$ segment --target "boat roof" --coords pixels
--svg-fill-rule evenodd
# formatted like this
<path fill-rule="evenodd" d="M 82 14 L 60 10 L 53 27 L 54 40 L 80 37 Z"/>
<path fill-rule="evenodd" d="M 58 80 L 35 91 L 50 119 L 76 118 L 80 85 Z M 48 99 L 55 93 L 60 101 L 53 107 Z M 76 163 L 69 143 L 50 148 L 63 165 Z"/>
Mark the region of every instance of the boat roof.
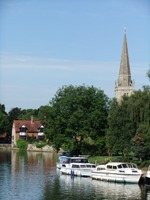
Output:
<path fill-rule="evenodd" d="M 123 164 L 129 164 L 132 165 L 130 164 L 135 165 L 137 164 L 131 163 L 127 162 L 129 163 L 125 162 L 110 162 L 106 164 L 103 164 L 97 165 L 97 168 L 106 168 L 107 165 L 117 166 Z"/>
<path fill-rule="evenodd" d="M 68 158 L 75 159 L 86 159 L 88 158 L 83 156 L 77 157 L 72 156 L 74 157 L 70 157 Z"/>
<path fill-rule="evenodd" d="M 66 156 L 60 156 L 59 159 L 87 159 L 87 157 L 83 156 L 78 156 L 80 157 L 76 156 L 77 157 L 73 156 L 74 157 Z"/>
<path fill-rule="evenodd" d="M 132 164 L 136 165 L 137 164 L 126 162 L 110 162 L 105 165 L 114 165 L 112 166 L 116 165 L 127 164 Z"/>

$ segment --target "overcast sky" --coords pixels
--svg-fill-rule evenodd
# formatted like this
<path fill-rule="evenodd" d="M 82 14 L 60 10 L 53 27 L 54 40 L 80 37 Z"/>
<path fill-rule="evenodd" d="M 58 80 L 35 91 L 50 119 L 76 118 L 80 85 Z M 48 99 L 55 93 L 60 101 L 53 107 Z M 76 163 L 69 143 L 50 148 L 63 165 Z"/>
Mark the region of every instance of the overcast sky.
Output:
<path fill-rule="evenodd" d="M 0 97 L 0 103 L 5 105 L 6 111 L 10 111 L 14 107 L 25 109 L 31 108 L 36 109 L 43 105 L 47 105 L 54 96 L 59 88 L 70 85 L 79 86 L 79 85 L 92 86 L 102 89 L 109 98 L 113 98 L 114 94 L 115 82 L 118 78 L 122 49 L 123 45 L 124 29 L 126 29 L 128 48 L 132 79 L 135 83 L 136 90 L 141 89 L 143 85 L 148 85 L 149 81 L 146 74 L 150 66 L 150 0 L 54 0 L 1 0 L 0 3 Z"/>

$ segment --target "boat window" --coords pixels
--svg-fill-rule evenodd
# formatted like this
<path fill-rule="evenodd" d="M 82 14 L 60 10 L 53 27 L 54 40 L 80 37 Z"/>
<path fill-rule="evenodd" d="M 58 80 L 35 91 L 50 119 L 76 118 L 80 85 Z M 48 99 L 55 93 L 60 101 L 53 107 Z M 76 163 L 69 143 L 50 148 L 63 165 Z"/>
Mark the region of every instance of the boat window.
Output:
<path fill-rule="evenodd" d="M 133 169 L 134 168 L 136 168 L 138 167 L 134 164 L 132 164 Z"/>
<path fill-rule="evenodd" d="M 80 165 L 80 168 L 86 168 L 86 165 Z"/>
<path fill-rule="evenodd" d="M 79 168 L 79 165 L 72 165 L 72 168 Z"/>
<path fill-rule="evenodd" d="M 105 170 L 105 168 L 99 167 L 97 168 L 98 172 L 100 170 Z"/>
<path fill-rule="evenodd" d="M 92 165 L 92 168 L 96 168 L 96 165 Z"/>
<path fill-rule="evenodd" d="M 113 166 L 113 169 L 117 169 L 117 167 L 115 166 Z"/>
<path fill-rule="evenodd" d="M 121 163 L 119 166 L 118 164 L 118 168 L 122 168 L 122 167 Z"/>
<path fill-rule="evenodd" d="M 81 162 L 84 163 L 88 163 L 88 160 L 86 159 L 82 159 Z"/>
<path fill-rule="evenodd" d="M 72 157 L 71 162 L 78 163 L 88 163 L 88 160 L 86 159 L 77 158 L 73 158 Z"/>
<path fill-rule="evenodd" d="M 62 163 L 69 163 L 69 158 L 65 156 L 60 156 L 59 158 L 59 162 Z"/>
<path fill-rule="evenodd" d="M 107 165 L 108 170 L 109 169 L 112 169 L 112 165 Z"/>
<path fill-rule="evenodd" d="M 123 168 L 128 168 L 127 164 L 122 164 Z"/>
<path fill-rule="evenodd" d="M 132 168 L 132 166 L 129 162 L 128 167 L 131 168 Z"/>
<path fill-rule="evenodd" d="M 91 165 L 86 165 L 87 168 L 91 168 L 93 166 Z"/>

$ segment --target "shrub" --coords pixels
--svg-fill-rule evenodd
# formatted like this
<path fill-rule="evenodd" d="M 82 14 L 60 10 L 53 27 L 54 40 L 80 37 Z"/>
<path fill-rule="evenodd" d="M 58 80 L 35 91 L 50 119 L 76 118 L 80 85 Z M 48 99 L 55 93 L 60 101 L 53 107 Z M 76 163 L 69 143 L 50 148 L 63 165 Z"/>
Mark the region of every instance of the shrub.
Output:
<path fill-rule="evenodd" d="M 28 144 L 25 140 L 19 139 L 18 139 L 16 143 L 17 143 L 17 148 L 21 149 L 22 150 L 27 150 Z"/>
<path fill-rule="evenodd" d="M 37 148 L 41 148 L 45 146 L 47 144 L 44 142 L 37 142 L 35 143 Z"/>

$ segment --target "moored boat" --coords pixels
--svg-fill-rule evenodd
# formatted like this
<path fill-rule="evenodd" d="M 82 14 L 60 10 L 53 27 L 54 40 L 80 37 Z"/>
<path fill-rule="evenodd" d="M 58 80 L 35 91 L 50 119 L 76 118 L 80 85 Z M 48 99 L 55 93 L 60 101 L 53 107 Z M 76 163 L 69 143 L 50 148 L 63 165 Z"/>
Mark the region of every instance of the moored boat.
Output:
<path fill-rule="evenodd" d="M 63 156 L 59 156 L 58 161 L 56 164 L 57 169 L 61 169 L 61 167 L 65 164 L 70 162 L 70 158 L 71 157 L 67 156 L 61 155 Z"/>
<path fill-rule="evenodd" d="M 104 181 L 108 181 L 124 183 L 138 183 L 142 175 L 142 171 L 137 168 L 136 164 L 132 163 L 115 162 L 111 162 L 104 165 L 98 165 L 95 170 L 93 170 L 91 175 L 92 179 L 96 179 Z"/>
<path fill-rule="evenodd" d="M 149 165 L 147 172 L 145 176 L 145 184 L 149 186 L 150 186 L 150 167 Z"/>
<path fill-rule="evenodd" d="M 91 172 L 96 168 L 96 165 L 92 163 L 89 163 L 88 158 L 84 156 L 72 157 L 61 156 L 60 158 L 59 156 L 59 162 L 57 164 L 57 168 L 63 173 L 61 174 L 65 174 L 75 176 L 84 176 L 88 177 L 91 176 Z"/>

